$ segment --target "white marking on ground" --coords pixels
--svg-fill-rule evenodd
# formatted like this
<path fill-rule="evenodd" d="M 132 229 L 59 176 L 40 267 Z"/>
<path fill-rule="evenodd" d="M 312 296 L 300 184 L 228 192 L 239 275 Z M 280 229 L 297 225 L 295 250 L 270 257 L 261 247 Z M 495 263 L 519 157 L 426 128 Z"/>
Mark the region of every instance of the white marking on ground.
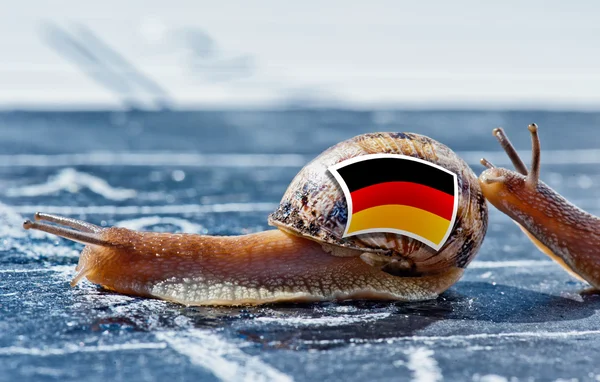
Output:
<path fill-rule="evenodd" d="M 466 341 L 482 339 L 480 340 L 504 338 L 515 338 L 522 339 L 527 338 L 542 339 L 566 339 L 574 337 L 580 337 L 600 335 L 600 330 L 591 330 L 587 331 L 548 332 L 516 332 L 494 333 L 483 333 L 464 335 L 432 336 L 417 336 L 393 337 L 378 339 L 365 339 L 355 338 L 348 341 L 339 339 L 333 340 L 311 340 L 303 341 L 307 344 L 316 344 L 320 345 L 337 344 L 342 344 L 348 342 L 356 344 L 369 344 L 383 343 L 390 344 L 398 342 L 408 342 L 427 343 L 442 342 L 449 345 L 454 345 L 453 341 L 463 343 Z"/>
<path fill-rule="evenodd" d="M 0 273 L 16 273 L 14 274 L 23 273 L 32 273 L 47 272 L 51 272 L 56 271 L 50 268 L 38 268 L 34 269 L 0 269 Z"/>
<path fill-rule="evenodd" d="M 491 271 L 487 271 L 489 272 L 486 272 L 480 275 L 479 278 L 486 279 L 490 278 L 493 274 Z"/>
<path fill-rule="evenodd" d="M 413 341 L 417 342 L 428 341 L 451 341 L 456 340 L 461 341 L 466 340 L 485 339 L 508 338 L 528 338 L 551 339 L 564 339 L 568 338 L 595 335 L 600 335 L 600 330 L 589 330 L 587 331 L 546 332 L 544 331 L 536 332 L 516 332 L 494 333 L 483 333 L 463 335 L 435 336 L 423 336 L 401 337 L 391 338 L 378 340 L 374 340 L 371 342 L 404 341 Z"/>
<path fill-rule="evenodd" d="M 407 368 L 412 371 L 412 381 L 417 382 L 435 382 L 443 380 L 442 374 L 437 362 L 433 356 L 435 351 L 422 347 L 417 348 L 409 348 L 404 351 L 408 358 L 406 365 Z"/>
<path fill-rule="evenodd" d="M 72 168 L 67 168 L 60 171 L 55 175 L 48 178 L 47 182 L 39 184 L 20 187 L 10 188 L 4 193 L 10 197 L 30 197 L 55 194 L 61 191 L 67 191 L 73 193 L 79 192 L 80 188 L 87 188 L 91 191 L 107 199 L 119 201 L 134 198 L 137 194 L 136 190 L 112 187 L 103 179 L 87 173 L 78 171 Z"/>
<path fill-rule="evenodd" d="M 509 260 L 507 261 L 474 261 L 468 265 L 467 269 L 486 269 L 522 267 L 531 267 L 550 266 L 557 265 L 553 261 L 543 260 L 515 260 L 511 261 Z"/>
<path fill-rule="evenodd" d="M 93 152 L 91 153 L 45 155 L 41 154 L 9 155 L 0 155 L 0 167 L 13 167 L 17 166 L 28 167 L 54 167 L 77 166 L 175 166 L 210 167 L 303 167 L 312 157 L 295 154 L 214 154 L 180 153 L 170 152 L 132 153 Z"/>
<path fill-rule="evenodd" d="M 18 214 L 10 206 L 0 203 L 0 252 L 15 252 L 24 257 L 33 258 L 60 256 L 74 257 L 78 256 L 78 252 L 72 248 L 61 246 L 55 246 L 56 238 L 49 234 L 39 231 L 26 231 L 22 226 L 24 219 Z M 25 238 L 37 240 L 46 240 L 51 237 L 54 243 L 44 242 L 39 242 L 32 244 L 31 240 L 24 240 Z"/>
<path fill-rule="evenodd" d="M 289 326 L 335 326 L 348 325 L 358 323 L 372 322 L 387 318 L 392 314 L 388 312 L 386 313 L 378 313 L 368 314 L 322 317 L 317 317 L 313 318 L 309 317 L 260 317 L 255 319 L 255 321 L 266 323 L 270 323 Z"/>
<path fill-rule="evenodd" d="M 187 357 L 190 362 L 211 371 L 216 377 L 223 381 L 275 381 L 288 382 L 293 380 L 291 376 L 283 373 L 269 365 L 261 361 L 258 357 L 249 355 L 240 350 L 236 345 L 228 342 L 219 335 L 201 330 L 191 330 L 187 332 L 160 332 L 156 334 L 157 340 L 166 342 L 170 348 Z"/>
<path fill-rule="evenodd" d="M 44 232 L 31 230 L 27 232 L 22 226 L 24 218 L 16 212 L 13 207 L 0 203 L 0 251 L 13 251 L 31 258 L 38 258 L 42 256 L 50 257 L 55 256 L 78 256 L 77 250 L 67 247 L 53 245 L 58 242 L 54 236 Z M 32 244 L 31 240 L 24 240 L 25 238 L 39 240 L 46 240 L 51 237 L 54 243 L 42 242 Z"/>
<path fill-rule="evenodd" d="M 24 229 L 22 229 L 23 218 L 19 214 L 15 212 L 14 207 L 9 206 L 2 203 L 0 203 L 0 239 L 5 239 L 8 237 L 23 237 L 27 234 Z M 18 227 L 20 229 L 15 229 Z"/>
<path fill-rule="evenodd" d="M 59 154 L 50 155 L 38 154 L 10 155 L 0 155 L 0 167 L 54 167 L 77 166 L 182 166 L 200 167 L 302 167 L 311 160 L 312 156 L 297 154 L 208 154 L 165 152 L 139 152 L 135 153 L 127 152 L 118 153 L 108 152 L 93 152 L 89 153 Z M 600 149 L 581 149 L 577 150 L 548 150 L 544 152 L 544 165 L 596 164 L 600 163 Z M 479 161 L 483 156 L 496 165 L 508 165 L 512 164 L 504 151 L 457 151 L 458 155 L 471 165 L 480 165 Z M 522 151 L 518 153 L 523 157 L 528 157 L 530 152 Z"/>
<path fill-rule="evenodd" d="M 473 382 L 508 382 L 508 378 L 498 375 L 494 374 L 490 374 L 484 375 L 475 374 L 473 377 Z"/>
<path fill-rule="evenodd" d="M 30 378 L 35 375 L 39 375 L 44 376 L 51 377 L 57 380 L 64 380 L 70 377 L 70 379 L 74 379 L 75 373 L 73 369 L 68 369 L 66 370 L 57 368 L 47 367 L 43 367 L 25 366 L 20 369 L 20 373 L 24 376 Z"/>
<path fill-rule="evenodd" d="M 91 206 L 59 206 L 37 205 L 29 205 L 13 206 L 14 211 L 24 214 L 32 214 L 39 211 L 47 213 L 65 215 L 101 214 L 112 215 L 143 215 L 166 214 L 194 214 L 217 213 L 240 212 L 273 212 L 278 206 L 278 204 L 270 203 L 224 203 L 222 204 L 199 205 L 193 204 L 178 205 L 136 206 L 115 206 L 111 205 Z"/>
<path fill-rule="evenodd" d="M 39 356 L 43 357 L 50 356 L 58 356 L 79 353 L 86 353 L 109 352 L 137 350 L 152 349 L 163 349 L 167 348 L 167 344 L 163 342 L 157 343 L 132 343 L 109 345 L 87 346 L 82 346 L 71 344 L 67 344 L 63 347 L 57 348 L 31 348 L 15 346 L 4 347 L 0 347 L 0 355 L 20 355 Z"/>
<path fill-rule="evenodd" d="M 72 272 L 75 267 L 70 265 L 57 265 L 55 266 L 51 266 L 46 268 L 18 269 L 0 269 L 0 273 L 34 273 L 55 272 L 59 273 Z"/>
<path fill-rule="evenodd" d="M 38 240 L 52 238 L 56 244 L 56 237 L 44 232 L 33 230 L 26 231 L 23 227 L 24 218 L 16 212 L 14 207 L 0 203 L 0 251 L 16 251 L 30 257 L 38 257 L 42 255 L 49 256 L 70 256 L 76 253 L 73 249 L 65 247 L 61 247 L 45 242 L 37 243 L 33 246 L 29 240 L 21 240 L 25 238 Z"/>

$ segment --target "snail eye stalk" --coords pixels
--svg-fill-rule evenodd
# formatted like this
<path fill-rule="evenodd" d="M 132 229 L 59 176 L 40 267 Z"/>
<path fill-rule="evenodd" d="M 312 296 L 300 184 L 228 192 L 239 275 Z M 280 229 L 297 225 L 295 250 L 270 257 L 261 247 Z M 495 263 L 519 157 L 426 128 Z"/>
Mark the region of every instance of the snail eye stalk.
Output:
<path fill-rule="evenodd" d="M 518 154 L 516 150 L 506 135 L 503 129 L 499 127 L 493 130 L 493 135 L 495 136 L 513 164 L 516 170 L 523 175 L 527 175 L 528 171 L 524 163 Z"/>
<path fill-rule="evenodd" d="M 102 231 L 102 228 L 96 225 L 80 220 L 67 217 L 60 216 L 38 212 L 36 212 L 33 218 L 37 221 L 46 221 L 69 227 L 84 232 L 89 232 L 89 233 Z"/>
<path fill-rule="evenodd" d="M 39 214 L 39 213 L 35 215 L 35 220 L 44 220 L 65 225 L 66 227 L 39 222 L 38 221 L 34 222 L 27 220 L 23 223 L 23 228 L 28 230 L 31 229 L 41 231 L 52 234 L 84 244 L 90 244 L 102 246 L 110 246 L 110 243 L 102 239 L 100 227 L 75 220 L 51 215 Z M 98 231 L 90 231 L 94 229 L 98 229 Z"/>
<path fill-rule="evenodd" d="M 540 169 L 541 151 L 540 142 L 538 134 L 538 127 L 534 122 L 528 126 L 528 128 L 531 134 L 532 142 L 532 156 L 531 171 L 528 177 L 528 182 L 532 185 L 536 185 L 539 179 Z"/>

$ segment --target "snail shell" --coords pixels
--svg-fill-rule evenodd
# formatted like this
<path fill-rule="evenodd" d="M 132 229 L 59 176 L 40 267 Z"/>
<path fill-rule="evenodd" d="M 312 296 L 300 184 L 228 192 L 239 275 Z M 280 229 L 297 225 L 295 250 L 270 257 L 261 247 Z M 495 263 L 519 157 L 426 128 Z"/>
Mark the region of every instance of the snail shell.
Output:
<path fill-rule="evenodd" d="M 470 263 L 481 245 L 487 230 L 488 210 L 476 176 L 469 166 L 448 147 L 428 137 L 412 133 L 371 133 L 354 137 L 329 148 L 304 167 L 294 178 L 284 195 L 277 210 L 269 216 L 269 224 L 294 234 L 331 245 L 332 254 L 345 255 L 335 246 L 369 253 L 363 259 L 375 265 L 379 265 L 389 273 L 402 276 L 414 276 L 442 272 L 453 266 L 464 268 Z M 454 227 L 444 246 L 438 252 L 418 240 L 403 235 L 388 233 L 371 233 L 342 238 L 348 217 L 348 209 L 344 194 L 328 168 L 348 159 L 364 155 L 381 153 L 411 156 L 441 166 L 457 175 L 458 189 L 458 209 Z"/>

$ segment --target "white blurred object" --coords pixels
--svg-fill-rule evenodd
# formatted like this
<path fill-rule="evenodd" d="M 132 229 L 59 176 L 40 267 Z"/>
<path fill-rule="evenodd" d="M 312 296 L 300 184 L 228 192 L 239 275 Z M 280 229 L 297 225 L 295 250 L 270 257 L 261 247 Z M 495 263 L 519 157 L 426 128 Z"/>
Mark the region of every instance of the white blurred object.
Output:
<path fill-rule="evenodd" d="M 262 106 L 292 102 L 374 107 L 398 106 L 429 107 L 526 107 L 596 109 L 600 104 L 600 29 L 596 19 L 600 8 L 600 1 L 584 0 L 575 3 L 539 0 L 523 2 L 514 0 L 496 3 L 461 0 L 454 2 L 435 0 L 423 2 L 397 1 L 309 1 L 291 3 L 268 0 L 249 6 L 243 1 L 129 1 L 79 2 L 75 0 L 52 2 L 26 0 L 0 6 L 0 50 L 3 54 L 0 70 L 0 107 L 56 107 L 61 108 L 122 107 L 123 103 L 113 91 L 102 86 L 44 43 L 39 27 L 45 21 L 69 29 L 74 24 L 85 25 L 142 73 L 158 83 L 170 94 L 173 107 Z"/>

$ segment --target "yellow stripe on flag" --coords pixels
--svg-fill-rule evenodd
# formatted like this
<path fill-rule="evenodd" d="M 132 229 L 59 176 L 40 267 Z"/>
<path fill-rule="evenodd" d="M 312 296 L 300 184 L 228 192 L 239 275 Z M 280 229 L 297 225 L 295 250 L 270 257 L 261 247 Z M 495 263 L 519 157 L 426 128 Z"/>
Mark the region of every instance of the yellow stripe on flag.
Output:
<path fill-rule="evenodd" d="M 438 245 L 443 239 L 450 225 L 450 221 L 424 210 L 408 206 L 400 205 L 382 205 L 363 210 L 352 215 L 350 225 L 347 232 L 348 235 L 365 230 L 385 229 L 385 228 L 408 232 L 417 235 Z"/>

